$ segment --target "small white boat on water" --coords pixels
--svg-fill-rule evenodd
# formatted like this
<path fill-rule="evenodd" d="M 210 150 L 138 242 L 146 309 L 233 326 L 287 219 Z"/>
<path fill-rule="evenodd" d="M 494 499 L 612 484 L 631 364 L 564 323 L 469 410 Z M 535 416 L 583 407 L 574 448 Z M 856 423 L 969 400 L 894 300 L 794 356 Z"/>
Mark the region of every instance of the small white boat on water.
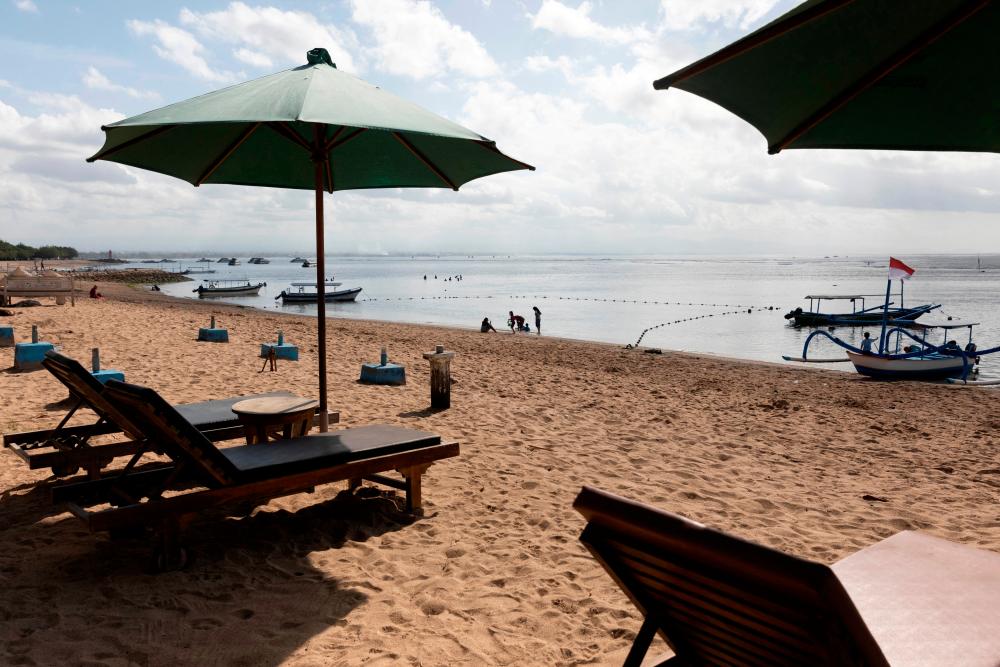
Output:
<path fill-rule="evenodd" d="M 265 283 L 252 284 L 246 280 L 242 281 L 232 280 L 205 280 L 203 285 L 192 291 L 199 294 L 199 298 L 218 297 L 253 296 L 257 296 L 260 289 L 267 284 Z"/>
<path fill-rule="evenodd" d="M 294 282 L 290 284 L 290 288 L 281 292 L 275 299 L 281 299 L 283 303 L 316 303 L 318 295 L 317 290 L 317 282 L 313 281 L 308 282 Z M 361 287 L 339 290 L 334 288 L 341 286 L 342 282 L 336 282 L 328 280 L 323 283 L 324 287 L 324 301 L 331 302 L 345 302 L 354 301 L 362 289 Z"/>

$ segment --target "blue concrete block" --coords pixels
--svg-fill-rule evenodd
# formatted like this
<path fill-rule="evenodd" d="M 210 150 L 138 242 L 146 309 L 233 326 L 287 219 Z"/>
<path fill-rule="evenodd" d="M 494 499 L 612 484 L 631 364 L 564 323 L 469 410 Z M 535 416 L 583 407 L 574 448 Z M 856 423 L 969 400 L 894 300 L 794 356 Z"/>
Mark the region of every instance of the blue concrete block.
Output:
<path fill-rule="evenodd" d="M 227 329 L 213 328 L 199 328 L 198 341 L 213 342 L 227 342 L 229 341 Z"/>
<path fill-rule="evenodd" d="M 125 376 L 122 371 L 111 369 L 103 369 L 103 370 L 92 372 L 93 377 L 98 380 L 101 384 L 105 384 L 109 380 L 114 379 L 123 382 L 125 381 Z"/>
<path fill-rule="evenodd" d="M 27 371 L 42 369 L 42 362 L 47 351 L 54 350 L 54 345 L 46 342 L 41 342 L 37 343 L 17 343 L 15 346 L 14 365 L 16 370 L 21 371 Z"/>
<path fill-rule="evenodd" d="M 274 349 L 276 358 L 294 361 L 298 361 L 299 355 L 297 346 L 286 343 L 275 344 L 277 343 L 265 343 L 261 345 L 260 358 L 266 358 L 270 349 Z"/>
<path fill-rule="evenodd" d="M 13 347 L 15 344 L 13 327 L 0 327 L 0 347 Z"/>
<path fill-rule="evenodd" d="M 402 385 L 406 383 L 404 366 L 398 364 L 388 363 L 385 364 L 369 363 L 362 364 L 360 381 L 368 383 L 394 385 Z"/>

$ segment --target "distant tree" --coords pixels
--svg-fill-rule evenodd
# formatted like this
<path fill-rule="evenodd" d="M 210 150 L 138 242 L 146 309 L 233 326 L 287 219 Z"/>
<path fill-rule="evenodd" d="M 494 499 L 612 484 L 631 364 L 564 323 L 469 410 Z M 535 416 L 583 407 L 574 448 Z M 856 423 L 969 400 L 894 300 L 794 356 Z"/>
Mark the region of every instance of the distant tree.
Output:
<path fill-rule="evenodd" d="M 34 258 L 45 259 L 72 259 L 78 257 L 78 252 L 75 248 L 62 246 L 42 246 L 37 249 L 34 254 Z"/>
<path fill-rule="evenodd" d="M 0 239 L 0 259 L 9 261 L 16 260 L 47 259 L 69 259 L 76 258 L 79 253 L 75 248 L 64 246 L 45 246 L 37 248 L 21 243 L 15 245 Z"/>

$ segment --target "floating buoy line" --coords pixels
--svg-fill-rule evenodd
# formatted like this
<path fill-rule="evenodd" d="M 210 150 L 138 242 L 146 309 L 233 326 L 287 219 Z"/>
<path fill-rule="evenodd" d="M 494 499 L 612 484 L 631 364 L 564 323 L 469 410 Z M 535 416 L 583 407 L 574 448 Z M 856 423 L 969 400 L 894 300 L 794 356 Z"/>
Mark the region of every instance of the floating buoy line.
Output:
<path fill-rule="evenodd" d="M 585 302 L 617 303 L 643 305 L 680 306 L 690 306 L 724 308 L 734 308 L 739 310 L 732 310 L 710 313 L 663 322 L 643 329 L 635 344 L 626 344 L 625 349 L 638 348 L 647 332 L 669 326 L 708 318 L 775 310 L 775 306 L 752 306 L 744 304 L 693 302 L 629 299 L 618 299 L 591 297 L 568 297 L 560 296 L 550 298 L 554 300 Z M 501 296 L 457 295 L 455 296 L 421 296 L 399 297 L 368 297 L 357 299 L 358 301 L 377 302 L 424 300 L 449 300 L 534 299 L 547 300 L 551 297 L 538 295 L 505 295 Z"/>

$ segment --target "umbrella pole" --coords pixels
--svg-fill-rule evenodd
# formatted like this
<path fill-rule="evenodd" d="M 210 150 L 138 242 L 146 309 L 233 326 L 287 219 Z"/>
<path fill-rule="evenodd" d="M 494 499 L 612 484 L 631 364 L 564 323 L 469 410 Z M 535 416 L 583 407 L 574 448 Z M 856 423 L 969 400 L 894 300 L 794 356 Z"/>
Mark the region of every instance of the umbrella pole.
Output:
<path fill-rule="evenodd" d="M 326 322 L 325 310 L 325 257 L 323 191 L 324 162 L 314 158 L 315 184 L 316 238 L 317 261 L 316 263 L 317 279 L 318 355 L 319 395 L 320 422 L 319 430 L 326 433 L 329 429 L 327 390 Z M 326 128 L 318 124 L 315 127 L 316 146 L 317 154 L 322 151 L 321 145 Z"/>

